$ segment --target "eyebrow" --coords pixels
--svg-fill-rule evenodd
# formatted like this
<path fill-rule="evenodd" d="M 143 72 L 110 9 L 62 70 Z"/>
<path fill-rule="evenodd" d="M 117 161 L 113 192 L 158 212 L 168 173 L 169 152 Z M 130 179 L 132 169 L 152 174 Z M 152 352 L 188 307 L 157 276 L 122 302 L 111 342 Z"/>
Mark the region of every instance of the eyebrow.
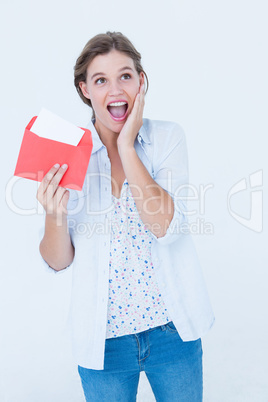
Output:
<path fill-rule="evenodd" d="M 127 66 L 124 67 L 121 68 L 121 70 L 120 68 L 118 72 L 121 72 L 125 70 L 129 70 L 133 72 L 133 69 L 131 67 Z M 105 73 L 101 72 L 99 72 L 94 74 L 93 74 L 90 79 L 93 80 L 96 76 L 100 75 L 105 76 Z"/>

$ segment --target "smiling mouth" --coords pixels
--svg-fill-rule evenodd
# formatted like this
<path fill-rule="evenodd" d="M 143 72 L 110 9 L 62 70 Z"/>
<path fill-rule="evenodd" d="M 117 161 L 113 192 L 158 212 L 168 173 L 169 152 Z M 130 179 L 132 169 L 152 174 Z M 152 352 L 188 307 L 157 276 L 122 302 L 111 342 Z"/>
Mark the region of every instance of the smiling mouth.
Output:
<path fill-rule="evenodd" d="M 128 103 L 124 101 L 119 101 L 121 102 L 113 102 L 108 105 L 107 108 L 111 116 L 114 120 L 119 121 L 124 120 L 127 114 L 128 107 Z"/>

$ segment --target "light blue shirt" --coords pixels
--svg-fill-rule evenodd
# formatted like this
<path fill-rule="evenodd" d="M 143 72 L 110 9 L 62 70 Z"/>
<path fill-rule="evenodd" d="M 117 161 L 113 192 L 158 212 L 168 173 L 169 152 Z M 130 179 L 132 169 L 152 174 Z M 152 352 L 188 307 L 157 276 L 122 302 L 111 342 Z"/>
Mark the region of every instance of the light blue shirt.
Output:
<path fill-rule="evenodd" d="M 186 201 L 188 178 L 188 165 L 185 135 L 181 127 L 176 123 L 143 119 L 143 124 L 135 141 L 135 148 L 139 157 L 154 180 L 172 196 L 175 208 L 174 214 L 165 236 L 158 238 L 153 234 L 152 253 L 152 261 L 159 287 L 170 317 L 184 341 L 196 340 L 205 334 L 213 324 L 214 317 L 198 258 L 191 235 L 187 231 Z M 69 212 L 68 219 L 70 235 L 75 249 L 75 257 L 73 263 L 65 269 L 58 272 L 48 267 L 49 271 L 59 275 L 72 268 L 72 293 L 70 313 L 73 353 L 75 362 L 83 367 L 93 369 L 103 369 L 105 344 L 109 286 L 109 260 L 110 256 L 111 216 L 113 209 L 111 179 L 111 166 L 106 147 L 102 143 L 92 122 L 89 126 L 93 139 L 93 148 L 82 192 L 71 191 L 68 207 Z"/>

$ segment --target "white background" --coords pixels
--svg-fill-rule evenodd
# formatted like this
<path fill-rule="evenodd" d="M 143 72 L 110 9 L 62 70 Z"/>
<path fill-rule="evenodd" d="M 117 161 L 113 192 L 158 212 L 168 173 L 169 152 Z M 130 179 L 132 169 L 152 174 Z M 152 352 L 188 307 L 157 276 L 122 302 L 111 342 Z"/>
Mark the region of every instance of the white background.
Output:
<path fill-rule="evenodd" d="M 267 112 L 268 108 L 267 3 L 263 0 L 229 0 L 221 1 L 205 0 L 89 1 L 48 0 L 44 2 L 11 0 L 2 2 L 0 13 L 1 47 L 1 182 L 3 190 L 1 200 L 1 224 L 0 342 L 1 369 L 0 376 L 0 400 L 4 402 L 78 402 L 84 400 L 80 380 L 71 356 L 69 334 L 66 329 L 71 283 L 71 273 L 57 276 L 44 271 L 38 256 L 38 231 L 44 217 L 28 210 L 37 208 L 36 194 L 37 183 L 21 179 L 8 190 L 9 208 L 4 200 L 4 190 L 12 178 L 25 126 L 34 115 L 38 114 L 42 106 L 75 124 L 85 127 L 91 114 L 87 106 L 82 103 L 73 85 L 73 66 L 85 43 L 95 34 L 109 30 L 121 31 L 131 39 L 143 57 L 143 64 L 151 83 L 146 99 L 145 116 L 149 118 L 175 121 L 181 124 L 186 132 L 190 167 L 190 183 L 196 186 L 212 185 L 206 194 L 204 213 L 196 200 L 189 203 L 196 212 L 192 221 L 209 223 L 213 230 L 213 234 L 203 234 L 201 226 L 193 236 L 200 258 L 216 317 L 216 325 L 203 339 L 204 357 L 204 401 L 218 402 L 237 401 L 268 402 L 267 309 L 267 226 L 265 222 L 267 212 L 263 211 L 263 230 L 259 233 L 244 226 L 230 215 L 227 200 L 228 192 L 236 183 L 245 178 L 248 188 L 232 197 L 231 205 L 234 213 L 250 219 L 251 198 L 249 175 L 260 170 L 263 172 L 263 185 L 251 191 L 263 190 L 263 206 L 266 200 L 265 188 L 267 163 Z M 139 390 L 139 401 L 154 401 L 149 384 L 142 374 Z M 24 211 L 24 215 L 14 212 L 14 204 Z M 262 208 L 259 203 L 251 208 Z"/>

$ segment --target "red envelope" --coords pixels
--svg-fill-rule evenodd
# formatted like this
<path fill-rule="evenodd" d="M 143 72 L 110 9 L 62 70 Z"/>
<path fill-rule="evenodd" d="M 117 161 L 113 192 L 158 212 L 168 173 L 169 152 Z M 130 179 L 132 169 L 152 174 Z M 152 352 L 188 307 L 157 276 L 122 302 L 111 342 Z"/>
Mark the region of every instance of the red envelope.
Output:
<path fill-rule="evenodd" d="M 41 181 L 46 174 L 52 167 L 56 163 L 62 164 L 66 163 L 68 168 L 61 181 L 59 186 L 71 189 L 82 190 L 83 185 L 87 169 L 93 146 L 91 132 L 87 129 L 82 128 L 85 132 L 78 145 L 76 146 L 40 137 L 30 131 L 33 124 L 37 117 L 35 115 L 26 127 L 24 134 L 14 175 L 25 178 L 37 181 Z"/>

